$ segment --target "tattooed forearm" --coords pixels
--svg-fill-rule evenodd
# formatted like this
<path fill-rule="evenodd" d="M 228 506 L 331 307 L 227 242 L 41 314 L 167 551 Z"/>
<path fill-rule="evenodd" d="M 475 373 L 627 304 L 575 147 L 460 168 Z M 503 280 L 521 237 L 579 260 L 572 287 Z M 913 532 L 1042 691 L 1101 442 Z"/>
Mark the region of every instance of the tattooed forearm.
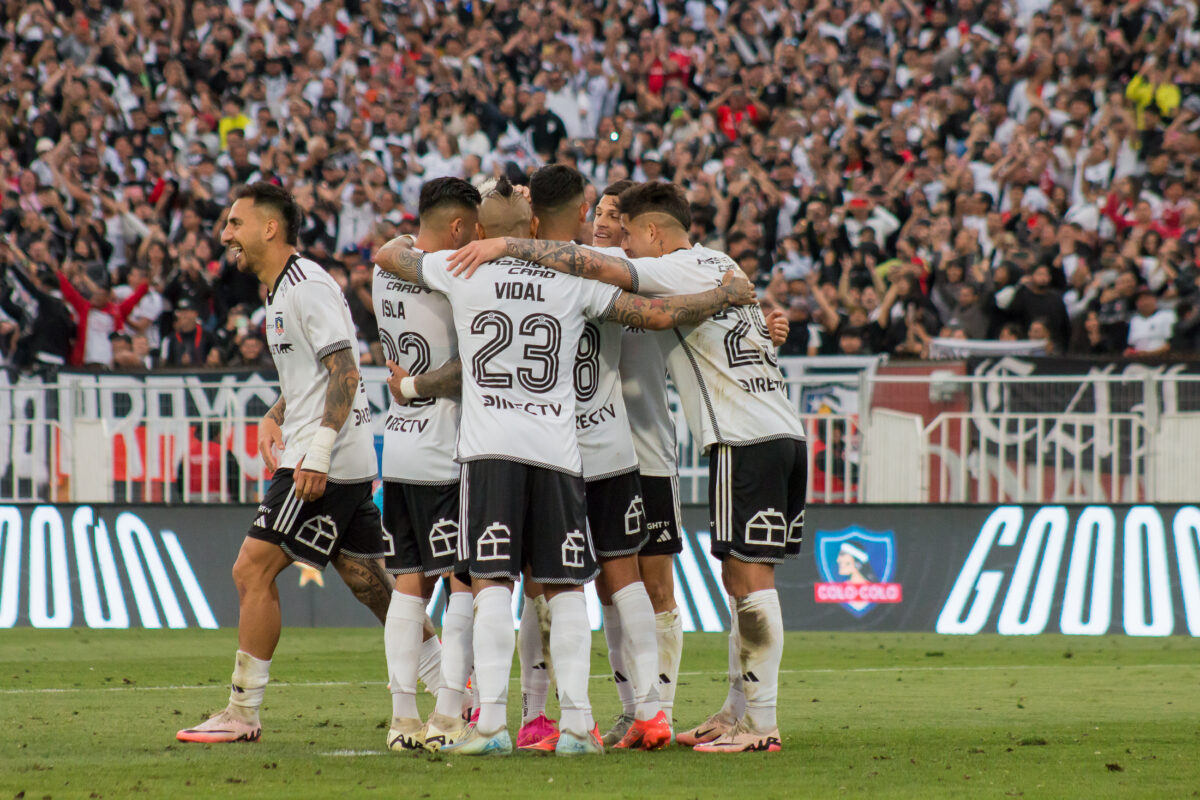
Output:
<path fill-rule="evenodd" d="M 423 257 L 423 253 L 407 248 L 389 243 L 383 246 L 376 255 L 376 264 L 384 271 L 395 275 L 412 283 L 419 283 L 419 272 Z"/>
<path fill-rule="evenodd" d="M 359 374 L 352 351 L 348 347 L 327 355 L 322 361 L 330 374 L 325 400 L 324 413 L 321 425 L 336 430 L 340 430 L 351 412 L 360 381 Z"/>
<path fill-rule="evenodd" d="M 272 420 L 276 424 L 282 426 L 285 414 L 285 399 L 282 394 L 277 401 L 268 411 L 265 415 L 266 418 Z"/>
<path fill-rule="evenodd" d="M 637 291 L 630 263 L 625 259 L 607 255 L 567 242 L 505 238 L 506 251 L 509 256 L 529 261 L 562 272 L 615 285 L 627 291 Z"/>
<path fill-rule="evenodd" d="M 378 560 L 363 560 L 355 559 L 339 554 L 334 561 L 334 565 L 343 580 L 357 599 L 371 610 L 381 624 L 385 623 L 393 586 L 393 582 Z"/>
<path fill-rule="evenodd" d="M 722 286 L 706 292 L 669 298 L 649 299 L 623 292 L 614 304 L 608 319 L 630 327 L 652 330 L 662 330 L 684 325 L 695 325 L 733 305 L 733 296 L 728 286 Z"/>
<path fill-rule="evenodd" d="M 417 393 L 420 397 L 461 397 L 462 383 L 462 366 L 460 360 L 456 359 L 431 372 L 415 376 L 415 386 Z"/>

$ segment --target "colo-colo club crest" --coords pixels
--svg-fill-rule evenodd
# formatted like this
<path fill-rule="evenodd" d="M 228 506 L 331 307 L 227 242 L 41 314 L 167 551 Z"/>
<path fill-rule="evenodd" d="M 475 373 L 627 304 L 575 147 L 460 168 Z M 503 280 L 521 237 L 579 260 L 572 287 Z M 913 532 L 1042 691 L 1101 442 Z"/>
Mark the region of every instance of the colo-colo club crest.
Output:
<path fill-rule="evenodd" d="M 874 532 L 851 526 L 841 531 L 818 531 L 816 535 L 815 556 L 821 579 L 815 586 L 815 602 L 820 603 L 837 603 L 857 617 L 862 617 L 878 603 L 898 603 L 902 601 L 902 585 L 891 581 L 895 571 L 896 553 L 893 531 Z"/>

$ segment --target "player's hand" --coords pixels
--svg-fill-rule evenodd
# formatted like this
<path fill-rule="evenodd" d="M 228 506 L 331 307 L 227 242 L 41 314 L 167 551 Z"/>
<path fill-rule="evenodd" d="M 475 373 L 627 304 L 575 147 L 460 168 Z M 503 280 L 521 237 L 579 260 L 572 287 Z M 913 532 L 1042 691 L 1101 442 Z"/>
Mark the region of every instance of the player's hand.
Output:
<path fill-rule="evenodd" d="M 451 255 L 448 262 L 448 268 L 453 276 L 462 276 L 469 279 L 481 264 L 503 257 L 507 251 L 506 241 L 502 238 L 491 238 L 493 239 L 477 240 L 469 243 Z"/>
<path fill-rule="evenodd" d="M 393 361 L 389 359 L 385 363 L 390 372 L 387 382 L 388 387 L 394 401 L 401 405 L 405 405 L 410 401 L 405 397 L 400 393 L 400 383 L 404 378 L 409 376 L 408 372 Z"/>
<path fill-rule="evenodd" d="M 772 343 L 777 347 L 781 346 L 787 339 L 790 328 L 790 324 L 786 314 L 783 310 L 776 308 L 766 315 L 766 321 Z"/>
<path fill-rule="evenodd" d="M 311 502 L 320 498 L 325 491 L 327 480 L 327 474 L 310 470 L 303 469 L 303 457 L 295 470 L 294 483 L 296 497 L 303 502 Z"/>
<path fill-rule="evenodd" d="M 753 285 L 741 269 L 732 269 L 725 272 L 722 279 L 722 286 L 729 293 L 731 305 L 749 305 L 758 303 L 757 294 Z"/>
<path fill-rule="evenodd" d="M 279 425 L 273 420 L 265 416 L 260 422 L 258 428 L 258 444 L 259 452 L 268 471 L 273 473 L 278 466 L 276 453 L 282 451 L 283 445 L 282 433 Z"/>

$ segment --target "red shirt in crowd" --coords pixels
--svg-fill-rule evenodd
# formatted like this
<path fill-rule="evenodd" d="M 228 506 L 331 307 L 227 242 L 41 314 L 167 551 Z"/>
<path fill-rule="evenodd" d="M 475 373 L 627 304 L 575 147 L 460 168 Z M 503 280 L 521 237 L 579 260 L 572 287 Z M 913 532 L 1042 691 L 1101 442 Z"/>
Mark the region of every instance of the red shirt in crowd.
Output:
<path fill-rule="evenodd" d="M 149 290 L 149 284 L 145 283 L 136 289 L 130 296 L 120 303 L 109 303 L 102 307 L 96 307 L 73 286 L 64 274 L 60 272 L 58 276 L 60 286 L 64 299 L 73 307 L 77 321 L 77 333 L 73 347 L 69 357 L 69 365 L 78 366 L 83 365 L 86 348 L 89 314 L 94 313 L 103 313 L 113 317 L 114 331 L 123 330 L 125 320 Z"/>

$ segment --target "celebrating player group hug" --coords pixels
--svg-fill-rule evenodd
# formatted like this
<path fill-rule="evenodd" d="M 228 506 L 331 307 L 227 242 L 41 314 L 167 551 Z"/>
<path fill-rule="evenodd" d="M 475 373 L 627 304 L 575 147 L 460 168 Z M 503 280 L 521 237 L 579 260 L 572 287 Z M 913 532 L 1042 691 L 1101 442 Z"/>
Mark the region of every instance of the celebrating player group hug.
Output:
<path fill-rule="evenodd" d="M 296 252 L 299 210 L 286 190 L 261 182 L 237 190 L 221 239 L 241 271 L 255 274 L 268 287 L 266 335 L 280 377 L 281 397 L 260 423 L 259 448 L 274 476 L 232 569 L 240 600 L 238 644 L 228 707 L 176 738 L 194 742 L 256 741 L 261 735 L 259 712 L 282 622 L 275 578 L 294 561 L 320 569 L 331 562 L 354 593 L 382 622 L 393 709 L 387 744 L 392 750 L 504 756 L 517 749 L 566 755 L 603 754 L 605 747 L 656 750 L 674 742 L 708 754 L 781 749 L 775 710 L 784 633 L 773 565 L 799 553 L 803 530 L 806 457 L 803 431 L 778 369 L 774 348 L 788 332 L 782 314 L 763 317 L 752 286 L 728 255 L 689 243 L 690 206 L 678 185 L 622 182 L 605 188 L 594 210 L 588 207 L 582 175 L 559 164 L 534 172 L 527 193 L 501 179 L 481 192 L 457 177 L 430 180 L 421 191 L 419 235 L 391 240 L 376 255 L 373 299 L 394 396 L 384 427 L 382 519 L 371 495 L 378 469 L 350 311 L 337 284 L 319 265 Z M 673 419 L 666 398 L 669 373 L 692 432 L 709 454 L 712 546 L 730 602 L 729 692 L 720 711 L 677 735 L 672 712 L 683 641 L 671 565 L 682 546 Z M 589 704 L 590 628 L 582 587 L 595 579 L 609 657 L 623 712 L 603 736 Z M 514 648 L 521 663 L 522 722 L 515 743 L 507 727 L 507 696 Z M 439 579 L 450 583 L 440 642 L 425 609 Z M 437 697 L 433 714 L 421 720 L 416 697 L 419 680 Z M 550 683 L 555 683 L 562 718 L 546 718 Z M 521 584 L 519 633 L 513 630 L 513 592 Z"/>

